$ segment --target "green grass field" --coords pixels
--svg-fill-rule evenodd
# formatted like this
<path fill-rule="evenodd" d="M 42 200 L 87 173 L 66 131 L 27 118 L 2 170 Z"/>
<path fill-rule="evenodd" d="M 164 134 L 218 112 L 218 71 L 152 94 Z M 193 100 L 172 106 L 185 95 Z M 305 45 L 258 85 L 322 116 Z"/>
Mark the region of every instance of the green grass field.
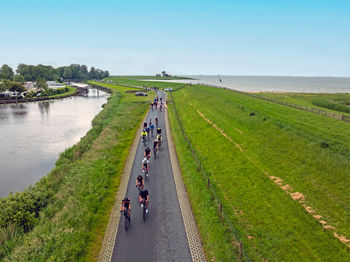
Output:
<path fill-rule="evenodd" d="M 257 95 L 267 97 L 277 100 L 296 104 L 315 108 L 329 111 L 335 113 L 342 114 L 350 116 L 350 112 L 335 110 L 326 106 L 322 106 L 321 104 L 314 103 L 314 101 L 320 100 L 346 107 L 350 110 L 350 94 L 344 93 L 334 93 L 336 94 L 328 93 L 275 93 L 264 92 L 260 93 L 255 94 Z"/>
<path fill-rule="evenodd" d="M 185 84 L 168 82 L 147 81 L 140 81 L 136 79 L 141 79 L 140 75 L 140 78 L 136 76 L 127 76 L 129 77 L 123 76 L 115 76 L 104 80 L 108 81 L 112 81 L 117 84 L 133 85 L 142 87 L 146 87 L 150 88 L 153 87 L 157 87 L 161 89 L 172 87 L 174 90 L 186 86 Z M 148 78 L 142 78 L 143 79 L 157 79 L 156 77 L 152 77 Z M 179 78 L 176 78 L 176 79 L 180 79 Z M 180 78 L 181 79 L 183 79 L 184 78 Z"/>
<path fill-rule="evenodd" d="M 285 261 L 348 261 L 350 257 L 350 248 L 333 235 L 350 237 L 350 124 L 307 112 L 268 102 L 227 90 L 200 86 L 188 86 L 173 93 L 173 103 L 169 103 L 169 112 L 178 156 L 184 179 L 207 255 L 209 261 L 232 261 L 237 255 L 237 241 L 242 241 L 246 256 L 252 260 Z M 181 123 L 195 153 L 197 160 L 192 155 L 185 139 L 180 132 Z M 223 207 L 225 218 L 218 214 L 215 194 Z M 211 190 L 206 189 L 206 175 L 210 178 Z M 197 166 L 198 159 L 202 165 L 199 173 Z M 176 119 L 175 104 L 180 121 Z"/>
<path fill-rule="evenodd" d="M 32 188 L 17 194 L 13 197 L 1 199 L 0 204 L 4 212 L 0 217 L 0 222 L 5 222 L 7 218 L 4 214 L 14 218 L 22 217 L 18 210 L 14 210 L 15 214 L 10 213 L 12 206 L 21 205 L 27 201 L 22 196 L 28 197 L 26 192 L 31 192 L 37 198 L 28 204 L 39 206 L 38 217 L 30 215 L 31 209 L 25 210 L 24 216 L 28 215 L 31 228 L 25 235 L 18 230 L 13 230 L 13 226 L 1 229 L 0 244 L 0 260 L 11 261 L 96 261 L 101 245 L 123 169 L 132 142 L 140 122 L 148 109 L 149 102 L 147 97 L 137 97 L 131 93 L 124 93 L 132 88 L 103 84 L 104 87 L 111 88 L 112 94 L 104 108 L 93 121 L 93 127 L 80 142 L 60 155 L 55 167 L 48 176 L 43 178 Z"/>

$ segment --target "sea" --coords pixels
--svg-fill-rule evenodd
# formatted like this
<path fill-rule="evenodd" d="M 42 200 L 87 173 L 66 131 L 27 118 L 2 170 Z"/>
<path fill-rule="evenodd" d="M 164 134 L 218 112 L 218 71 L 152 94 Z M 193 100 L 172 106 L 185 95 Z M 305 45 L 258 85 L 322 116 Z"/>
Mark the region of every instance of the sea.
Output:
<path fill-rule="evenodd" d="M 350 93 L 350 77 L 310 77 L 288 76 L 244 76 L 222 75 L 186 75 L 196 80 L 163 80 L 169 82 L 177 82 L 181 83 L 204 84 L 212 85 L 248 92 L 287 92 L 320 93 Z M 155 81 L 154 79 L 149 81 Z M 157 81 L 163 81 L 162 79 Z"/>

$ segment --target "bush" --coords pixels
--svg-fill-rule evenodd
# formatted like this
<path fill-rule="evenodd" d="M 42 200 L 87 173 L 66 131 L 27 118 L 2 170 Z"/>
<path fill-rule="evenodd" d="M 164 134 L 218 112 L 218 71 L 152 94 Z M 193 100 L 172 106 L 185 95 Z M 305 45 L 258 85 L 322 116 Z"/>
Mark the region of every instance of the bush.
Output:
<path fill-rule="evenodd" d="M 33 228 L 35 222 L 39 215 L 40 210 L 47 205 L 52 195 L 49 191 L 35 190 L 30 188 L 22 192 L 19 192 L 14 194 L 10 193 L 8 197 L 0 199 L 0 210 L 3 210 L 0 214 L 0 228 L 6 228 L 13 224 L 15 225 L 25 232 L 27 232 Z"/>
<path fill-rule="evenodd" d="M 317 98 L 319 99 L 316 99 L 312 100 L 312 104 L 317 106 L 330 109 L 341 112 L 350 113 L 350 107 L 349 107 L 345 105 L 334 103 L 328 101 L 323 99 Z"/>

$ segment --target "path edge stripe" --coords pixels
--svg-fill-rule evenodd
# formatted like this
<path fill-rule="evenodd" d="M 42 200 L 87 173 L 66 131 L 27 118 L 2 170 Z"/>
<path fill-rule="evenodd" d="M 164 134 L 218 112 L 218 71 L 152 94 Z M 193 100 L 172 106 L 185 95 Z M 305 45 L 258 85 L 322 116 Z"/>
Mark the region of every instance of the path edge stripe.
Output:
<path fill-rule="evenodd" d="M 188 198 L 186 190 L 183 182 L 177 156 L 172 138 L 172 135 L 170 129 L 170 124 L 168 114 L 168 110 L 164 110 L 166 111 L 165 120 L 169 152 L 173 174 L 177 193 L 181 211 L 187 237 L 192 259 L 192 261 L 206 261 L 198 230 L 196 224 L 192 211 Z"/>
<path fill-rule="evenodd" d="M 147 119 L 149 111 L 147 111 L 139 127 L 136 132 L 134 140 L 130 149 L 129 153 L 119 186 L 115 199 L 104 238 L 97 262 L 111 262 L 113 254 L 114 248 L 119 226 L 120 218 L 120 214 L 119 205 L 126 194 L 128 184 L 130 179 L 133 163 L 136 155 L 137 149 L 139 142 L 139 135 L 143 128 L 143 124 Z"/>

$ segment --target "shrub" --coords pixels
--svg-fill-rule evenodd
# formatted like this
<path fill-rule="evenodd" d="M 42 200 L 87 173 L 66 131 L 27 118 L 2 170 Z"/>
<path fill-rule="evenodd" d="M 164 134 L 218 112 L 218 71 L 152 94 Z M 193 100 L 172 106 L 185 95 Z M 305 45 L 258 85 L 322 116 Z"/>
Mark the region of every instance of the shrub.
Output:
<path fill-rule="evenodd" d="M 334 103 L 328 101 L 323 99 L 318 98 L 313 100 L 312 99 L 312 104 L 317 106 L 330 109 L 341 112 L 350 113 L 350 107 L 349 107 L 345 105 Z"/>
<path fill-rule="evenodd" d="M 0 210 L 3 210 L 0 214 L 0 227 L 5 228 L 12 224 L 16 225 L 18 227 L 25 232 L 27 232 L 33 228 L 35 222 L 39 215 L 40 210 L 48 204 L 48 202 L 52 195 L 50 191 L 35 190 L 30 188 L 22 192 L 18 192 L 14 194 L 10 193 L 8 197 L 0 199 Z"/>

